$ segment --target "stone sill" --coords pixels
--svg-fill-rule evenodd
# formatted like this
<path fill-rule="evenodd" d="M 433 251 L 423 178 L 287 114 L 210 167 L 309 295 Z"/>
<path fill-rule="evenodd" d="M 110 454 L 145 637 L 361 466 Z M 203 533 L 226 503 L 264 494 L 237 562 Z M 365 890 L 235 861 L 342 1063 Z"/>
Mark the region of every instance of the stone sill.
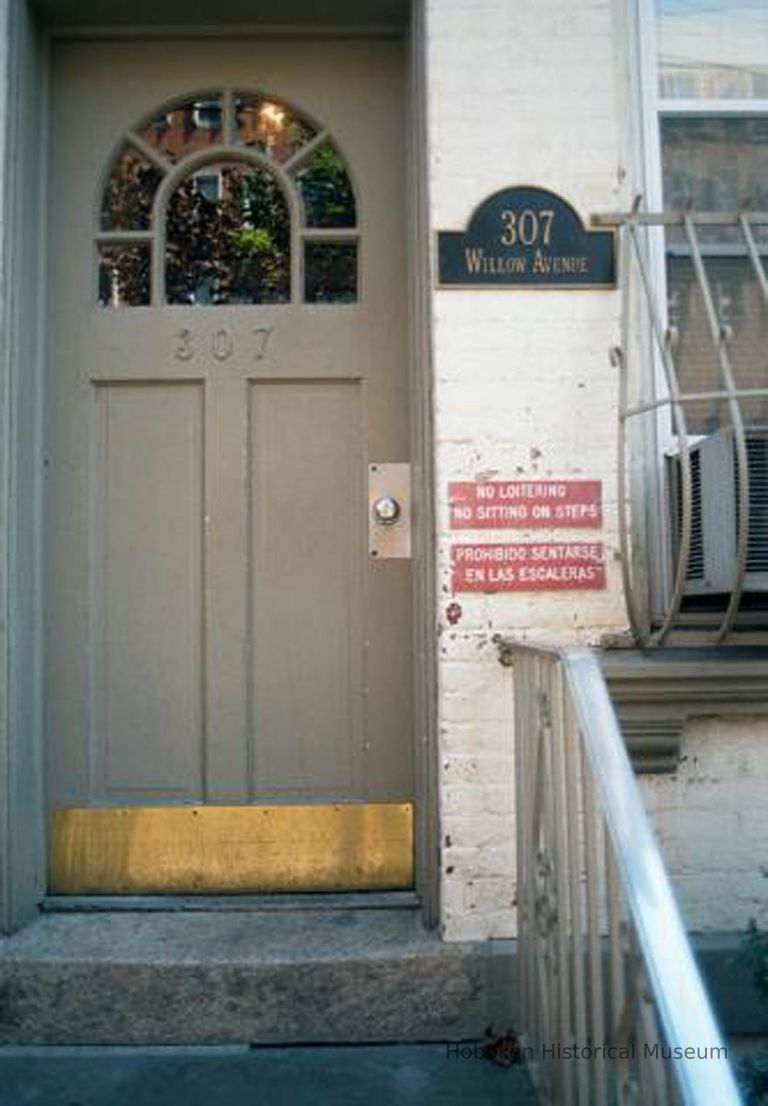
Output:
<path fill-rule="evenodd" d="M 699 717 L 768 715 L 768 647 L 662 648 L 652 651 L 618 649 L 606 650 L 601 654 L 601 662 L 634 767 L 638 773 L 674 772 L 679 760 L 682 729 L 687 719 Z"/>

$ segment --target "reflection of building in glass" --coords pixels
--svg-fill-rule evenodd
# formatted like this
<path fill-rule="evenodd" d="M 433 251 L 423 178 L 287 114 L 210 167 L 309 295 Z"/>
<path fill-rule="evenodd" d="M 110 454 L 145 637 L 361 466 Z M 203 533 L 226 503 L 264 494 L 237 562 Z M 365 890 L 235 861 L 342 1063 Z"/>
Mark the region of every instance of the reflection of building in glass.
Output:
<path fill-rule="evenodd" d="M 657 0 L 660 80 L 660 95 L 671 98 L 756 99 L 768 97 L 768 11 L 761 0 L 736 0 L 732 3 L 709 4 L 685 3 L 678 0 Z"/>

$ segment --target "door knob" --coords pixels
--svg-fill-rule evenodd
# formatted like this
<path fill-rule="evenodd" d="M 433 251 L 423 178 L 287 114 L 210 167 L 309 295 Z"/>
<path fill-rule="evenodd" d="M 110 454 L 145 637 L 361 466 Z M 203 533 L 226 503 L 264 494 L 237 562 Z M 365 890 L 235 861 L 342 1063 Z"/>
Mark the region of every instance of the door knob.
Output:
<path fill-rule="evenodd" d="M 373 513 L 377 523 L 389 526 L 397 522 L 402 513 L 400 504 L 393 496 L 385 495 L 376 499 L 373 505 Z"/>

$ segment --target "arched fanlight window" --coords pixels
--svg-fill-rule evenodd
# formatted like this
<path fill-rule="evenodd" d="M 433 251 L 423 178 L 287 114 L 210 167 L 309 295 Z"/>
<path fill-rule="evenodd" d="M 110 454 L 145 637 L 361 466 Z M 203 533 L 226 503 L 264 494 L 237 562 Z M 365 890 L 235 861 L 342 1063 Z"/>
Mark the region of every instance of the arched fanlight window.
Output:
<path fill-rule="evenodd" d="M 110 164 L 100 200 L 96 240 L 98 256 L 98 303 L 104 307 L 163 305 L 203 306 L 235 304 L 352 303 L 358 300 L 358 221 L 355 194 L 344 159 L 329 134 L 280 102 L 259 93 L 228 90 L 189 97 L 169 105 L 127 132 Z"/>

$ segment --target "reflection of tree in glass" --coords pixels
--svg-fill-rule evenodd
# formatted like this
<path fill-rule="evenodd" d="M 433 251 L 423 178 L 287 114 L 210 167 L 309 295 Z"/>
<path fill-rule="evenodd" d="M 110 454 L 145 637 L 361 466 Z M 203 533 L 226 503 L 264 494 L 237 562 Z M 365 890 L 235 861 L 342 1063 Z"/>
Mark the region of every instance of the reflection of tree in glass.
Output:
<path fill-rule="evenodd" d="M 219 199 L 210 199 L 203 195 L 194 177 L 184 182 L 172 196 L 167 212 L 166 269 L 166 298 L 169 303 L 184 304 L 267 303 L 284 302 L 290 298 L 290 217 L 286 200 L 278 183 L 268 171 L 241 166 L 227 166 L 218 169 L 220 177 Z"/>
<path fill-rule="evenodd" d="M 311 303 L 352 303 L 357 301 L 357 243 L 334 244 L 330 243 L 310 243 L 305 244 L 305 301 Z"/>
<path fill-rule="evenodd" d="M 150 254 L 149 247 L 145 245 L 116 245 L 100 247 L 99 284 L 99 305 L 106 307 L 141 306 L 150 304 Z"/>
<path fill-rule="evenodd" d="M 332 146 L 325 145 L 315 153 L 307 167 L 297 174 L 305 209 L 306 225 L 312 227 L 354 227 L 356 220 L 356 211 L 354 195 L 344 164 L 340 156 Z"/>
<path fill-rule="evenodd" d="M 160 172 L 129 148 L 125 148 L 115 163 L 104 191 L 102 203 L 101 226 L 103 230 L 139 230 L 149 228 L 153 199 L 161 178 Z"/>

